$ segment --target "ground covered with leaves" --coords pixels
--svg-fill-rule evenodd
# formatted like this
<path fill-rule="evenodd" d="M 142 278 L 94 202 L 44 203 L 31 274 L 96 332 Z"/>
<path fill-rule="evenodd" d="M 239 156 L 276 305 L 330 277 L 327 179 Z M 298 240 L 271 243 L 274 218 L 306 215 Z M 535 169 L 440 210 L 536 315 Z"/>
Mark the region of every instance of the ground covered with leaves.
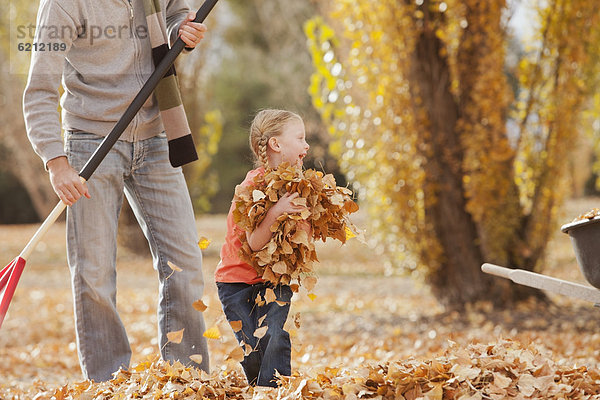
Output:
<path fill-rule="evenodd" d="M 293 344 L 292 362 L 293 376 L 282 379 L 280 388 L 254 390 L 247 387 L 238 362 L 239 354 L 234 336 L 222 313 L 212 278 L 225 231 L 225 216 L 207 216 L 198 219 L 199 233 L 213 241 L 205 251 L 204 269 L 206 282 L 204 318 L 211 331 L 209 343 L 211 374 L 157 360 L 156 320 L 157 280 L 148 256 L 138 256 L 121 249 L 118 258 L 118 306 L 130 337 L 133 353 L 132 368 L 119 372 L 111 382 L 93 383 L 82 379 L 77 359 L 69 278 L 64 252 L 64 225 L 58 222 L 29 259 L 0 334 L 0 399 L 132 398 L 207 399 L 239 398 L 408 399 L 600 398 L 600 310 L 587 303 L 550 294 L 552 304 L 529 302 L 507 310 L 493 310 L 489 304 L 477 304 L 460 313 L 444 311 L 424 286 L 406 277 L 390 274 L 376 245 L 352 240 L 342 247 L 337 240 L 317 245 L 320 263 L 315 267 L 320 279 L 311 294 L 301 290 L 293 298 L 289 328 Z M 560 232 L 558 225 L 543 274 L 583 283 L 568 237 Z M 0 226 L 0 247 L 4 265 L 17 255 L 38 226 Z M 596 205 L 598 198 L 569 202 L 563 218 L 565 223 Z M 360 213 L 354 221 L 361 226 Z"/>

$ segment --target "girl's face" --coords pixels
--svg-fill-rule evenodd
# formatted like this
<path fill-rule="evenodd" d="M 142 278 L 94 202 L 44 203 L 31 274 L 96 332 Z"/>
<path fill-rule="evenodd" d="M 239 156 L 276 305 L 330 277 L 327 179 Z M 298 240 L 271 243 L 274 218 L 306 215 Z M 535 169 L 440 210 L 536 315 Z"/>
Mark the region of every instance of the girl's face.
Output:
<path fill-rule="evenodd" d="M 272 161 L 275 166 L 283 162 L 287 162 L 298 167 L 302 167 L 304 158 L 307 154 L 309 147 L 305 139 L 305 130 L 303 122 L 297 119 L 294 119 L 285 124 L 280 135 L 269 138 L 269 147 L 273 153 Z"/>

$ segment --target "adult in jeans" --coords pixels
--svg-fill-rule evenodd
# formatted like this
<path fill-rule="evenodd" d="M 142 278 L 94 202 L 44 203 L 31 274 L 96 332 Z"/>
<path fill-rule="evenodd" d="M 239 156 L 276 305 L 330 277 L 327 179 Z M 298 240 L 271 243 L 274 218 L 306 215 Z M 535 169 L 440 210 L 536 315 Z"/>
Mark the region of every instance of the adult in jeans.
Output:
<path fill-rule="evenodd" d="M 35 43 L 59 43 L 49 51 L 33 51 L 28 81 L 24 94 L 24 116 L 30 141 L 49 172 L 51 183 L 60 200 L 67 204 L 67 250 L 72 282 L 77 340 L 80 363 L 85 379 L 108 381 L 119 368 L 129 366 L 131 354 L 128 338 L 116 306 L 116 254 L 117 220 L 125 194 L 149 243 L 159 280 L 158 326 L 160 351 L 163 359 L 196 366 L 208 371 L 209 364 L 203 317 L 191 304 L 202 297 L 204 285 L 201 267 L 202 260 L 191 202 L 181 168 L 170 165 L 164 122 L 155 96 L 150 97 L 89 180 L 82 184 L 78 173 L 119 119 L 154 69 L 152 57 L 154 45 L 150 43 L 148 6 L 156 12 L 152 17 L 168 42 L 173 42 L 179 34 L 190 50 L 202 39 L 206 26 L 193 22 L 195 15 L 182 0 L 44 0 L 39 4 Z M 181 343 L 168 342 L 167 333 L 184 329 Z M 191 362 L 189 355 L 202 354 L 202 364 Z M 57 110 L 60 96 L 64 142 L 61 136 L 61 119 Z M 174 273 L 168 265 L 169 261 L 183 269 Z M 61 79 L 64 92 L 59 94 Z"/>

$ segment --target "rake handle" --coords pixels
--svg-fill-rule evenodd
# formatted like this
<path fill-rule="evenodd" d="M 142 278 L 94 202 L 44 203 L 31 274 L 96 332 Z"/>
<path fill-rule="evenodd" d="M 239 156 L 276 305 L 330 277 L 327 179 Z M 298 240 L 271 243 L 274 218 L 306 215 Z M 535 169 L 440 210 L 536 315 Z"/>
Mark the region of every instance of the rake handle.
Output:
<path fill-rule="evenodd" d="M 172 65 L 177 57 L 185 47 L 185 44 L 181 38 L 177 38 L 174 44 L 155 68 L 155 69 L 111 131 L 103 140 L 99 146 L 81 170 L 80 176 L 87 181 L 91 176 L 130 123 L 134 117 L 152 93 L 160 81 Z M 203 22 L 213 8 L 218 0 L 206 0 L 198 10 L 194 22 Z"/>

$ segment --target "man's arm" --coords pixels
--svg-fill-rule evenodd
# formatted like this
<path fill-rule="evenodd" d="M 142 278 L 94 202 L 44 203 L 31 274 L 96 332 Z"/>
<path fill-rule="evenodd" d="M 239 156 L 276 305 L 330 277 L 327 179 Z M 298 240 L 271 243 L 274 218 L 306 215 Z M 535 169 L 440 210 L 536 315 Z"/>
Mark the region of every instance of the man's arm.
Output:
<path fill-rule="evenodd" d="M 77 25 L 72 17 L 54 0 L 41 2 L 38 12 L 36 33 L 34 39 L 34 43 L 54 43 L 58 44 L 49 51 L 42 51 L 41 47 L 33 46 L 28 79 L 23 98 L 23 110 L 26 128 L 29 139 L 35 151 L 41 158 L 50 173 L 50 181 L 56 194 L 66 205 L 71 205 L 82 196 L 89 197 L 89 193 L 85 184 L 81 182 L 77 172 L 68 163 L 64 149 L 58 110 L 59 98 L 59 89 L 66 55 L 72 45 L 73 37 L 66 35 L 59 38 L 51 37 L 51 32 L 56 32 L 57 27 L 62 32 L 77 32 Z"/>
<path fill-rule="evenodd" d="M 59 98 L 59 91 L 65 57 L 72 44 L 72 38 L 67 36 L 58 38 L 51 36 L 51 32 L 56 30 L 55 26 L 66 32 L 69 28 L 76 32 L 76 27 L 72 18 L 53 0 L 41 2 L 38 14 L 34 43 L 59 43 L 55 51 L 42 51 L 37 46 L 33 46 L 28 78 L 23 97 L 23 112 L 27 134 L 35 152 L 39 155 L 46 166 L 49 160 L 65 155 L 61 133 L 60 119 L 58 110 Z"/>

